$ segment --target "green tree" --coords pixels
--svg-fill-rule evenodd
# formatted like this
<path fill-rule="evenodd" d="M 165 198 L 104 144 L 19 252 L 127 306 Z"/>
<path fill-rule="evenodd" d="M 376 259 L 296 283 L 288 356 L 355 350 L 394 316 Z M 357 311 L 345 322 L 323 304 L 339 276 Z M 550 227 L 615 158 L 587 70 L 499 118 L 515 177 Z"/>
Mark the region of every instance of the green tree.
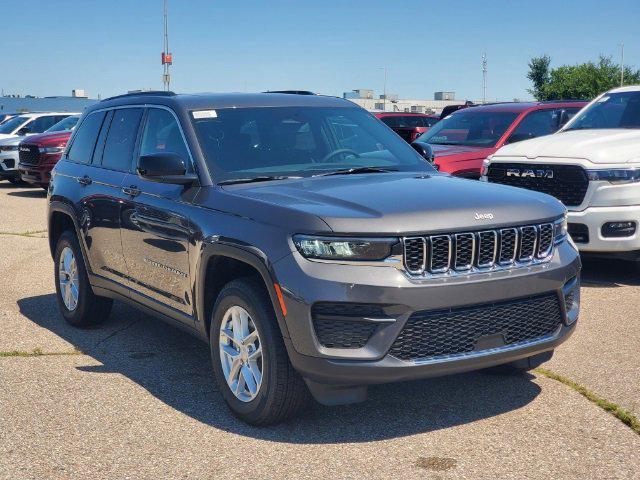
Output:
<path fill-rule="evenodd" d="M 620 86 L 620 67 L 612 62 L 611 57 L 600 56 L 597 63 L 589 62 L 576 65 L 567 65 L 549 69 L 550 57 L 546 56 L 532 58 L 529 64 L 529 72 L 526 77 L 532 81 L 533 88 L 528 91 L 538 100 L 581 99 L 591 99 L 604 91 Z M 625 84 L 640 84 L 640 70 L 635 70 L 625 66 L 624 75 Z"/>
<path fill-rule="evenodd" d="M 529 62 L 529 71 L 526 77 L 533 83 L 533 88 L 527 91 L 539 100 L 544 100 L 545 95 L 543 90 L 545 85 L 549 82 L 549 67 L 551 59 L 547 54 L 542 56 L 532 58 Z"/>

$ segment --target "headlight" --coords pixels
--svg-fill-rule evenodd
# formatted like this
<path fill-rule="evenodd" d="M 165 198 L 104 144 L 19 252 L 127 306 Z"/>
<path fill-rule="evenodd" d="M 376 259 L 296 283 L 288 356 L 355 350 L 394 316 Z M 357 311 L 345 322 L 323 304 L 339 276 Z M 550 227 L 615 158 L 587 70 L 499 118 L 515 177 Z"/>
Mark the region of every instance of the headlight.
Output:
<path fill-rule="evenodd" d="M 600 180 L 604 181 L 608 181 L 612 183 L 631 183 L 640 181 L 640 169 L 636 168 L 630 168 L 626 169 L 613 169 L 591 170 L 586 170 L 589 180 L 594 181 Z"/>
<path fill-rule="evenodd" d="M 0 146 L 0 151 L 17 151 L 18 149 L 18 145 L 7 145 L 3 146 Z"/>
<path fill-rule="evenodd" d="M 557 244 L 563 241 L 567 237 L 568 229 L 567 215 L 566 212 L 562 218 L 554 222 L 554 243 Z"/>
<path fill-rule="evenodd" d="M 48 154 L 61 153 L 64 151 L 65 147 L 39 147 L 39 152 L 44 154 Z"/>
<path fill-rule="evenodd" d="M 491 162 L 490 161 L 490 157 L 488 157 L 483 160 L 481 168 L 481 177 L 486 177 L 488 174 L 488 169 Z"/>
<path fill-rule="evenodd" d="M 317 237 L 305 235 L 294 235 L 293 240 L 295 245 L 298 250 L 304 257 L 314 259 L 337 260 L 368 261 L 383 260 L 391 255 L 394 245 L 399 245 L 398 239 L 392 238 L 371 239 L 367 238 Z"/>

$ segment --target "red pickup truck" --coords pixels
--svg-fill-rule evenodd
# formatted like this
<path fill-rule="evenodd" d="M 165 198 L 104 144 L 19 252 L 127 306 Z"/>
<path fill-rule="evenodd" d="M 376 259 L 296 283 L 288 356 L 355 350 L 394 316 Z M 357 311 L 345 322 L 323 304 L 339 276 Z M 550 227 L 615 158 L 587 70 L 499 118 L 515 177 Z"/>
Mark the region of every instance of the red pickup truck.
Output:
<path fill-rule="evenodd" d="M 395 112 L 382 112 L 373 114 L 402 137 L 406 141 L 410 143 L 423 133 L 429 130 L 429 128 L 439 121 L 439 115 L 434 115 L 417 113 Z"/>
<path fill-rule="evenodd" d="M 510 103 L 489 104 L 461 109 L 441 120 L 426 132 L 418 137 L 415 141 L 430 144 L 435 158 L 435 163 L 440 171 L 459 176 L 479 179 L 483 160 L 506 144 L 554 133 L 584 106 L 588 103 L 584 101 L 553 101 L 547 102 Z"/>
<path fill-rule="evenodd" d="M 42 134 L 29 136 L 19 144 L 18 150 L 19 156 L 19 162 L 18 167 L 22 181 L 44 188 L 48 187 L 51 171 L 62 155 L 78 120 L 80 115 L 72 115 L 57 123 Z"/>

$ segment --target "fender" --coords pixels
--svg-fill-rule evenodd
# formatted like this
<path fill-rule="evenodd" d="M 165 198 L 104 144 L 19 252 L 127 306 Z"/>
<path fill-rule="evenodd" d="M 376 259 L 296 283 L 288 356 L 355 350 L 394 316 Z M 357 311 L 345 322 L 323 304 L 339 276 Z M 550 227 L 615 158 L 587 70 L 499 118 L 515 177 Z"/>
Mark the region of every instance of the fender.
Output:
<path fill-rule="evenodd" d="M 64 213 L 71 218 L 75 228 L 76 237 L 78 238 L 82 253 L 85 266 L 87 266 L 89 275 L 93 274 L 86 251 L 85 239 L 77 219 L 76 213 L 73 207 L 67 203 L 57 200 L 53 200 L 49 203 L 48 216 L 48 227 L 49 245 L 52 258 L 55 251 L 55 245 L 53 244 L 53 240 L 50 234 L 52 228 L 51 221 L 52 223 L 53 212 L 59 212 Z"/>
<path fill-rule="evenodd" d="M 289 335 L 285 319 L 280 307 L 274 285 L 276 281 L 275 273 L 267 256 L 263 251 L 252 245 L 232 239 L 215 236 L 204 238 L 197 269 L 197 282 L 195 286 L 197 314 L 200 318 L 199 325 L 202 330 L 206 324 L 204 299 L 205 295 L 204 287 L 205 283 L 206 267 L 211 257 L 216 256 L 228 257 L 246 263 L 254 268 L 259 272 L 266 287 L 283 337 L 289 339 Z M 204 332 L 208 336 L 209 332 Z"/>

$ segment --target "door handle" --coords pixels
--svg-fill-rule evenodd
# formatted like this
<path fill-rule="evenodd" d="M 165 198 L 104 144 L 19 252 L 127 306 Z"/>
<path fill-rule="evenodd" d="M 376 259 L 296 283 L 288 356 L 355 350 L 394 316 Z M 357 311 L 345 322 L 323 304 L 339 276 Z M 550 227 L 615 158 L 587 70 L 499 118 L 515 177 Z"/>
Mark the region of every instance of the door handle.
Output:
<path fill-rule="evenodd" d="M 92 183 L 92 179 L 86 175 L 82 176 L 84 177 L 77 177 L 77 181 L 80 185 L 85 186 L 89 185 Z"/>
<path fill-rule="evenodd" d="M 141 190 L 136 186 L 131 185 L 133 186 L 126 187 L 122 187 L 122 192 L 130 196 L 135 197 L 141 194 Z"/>

